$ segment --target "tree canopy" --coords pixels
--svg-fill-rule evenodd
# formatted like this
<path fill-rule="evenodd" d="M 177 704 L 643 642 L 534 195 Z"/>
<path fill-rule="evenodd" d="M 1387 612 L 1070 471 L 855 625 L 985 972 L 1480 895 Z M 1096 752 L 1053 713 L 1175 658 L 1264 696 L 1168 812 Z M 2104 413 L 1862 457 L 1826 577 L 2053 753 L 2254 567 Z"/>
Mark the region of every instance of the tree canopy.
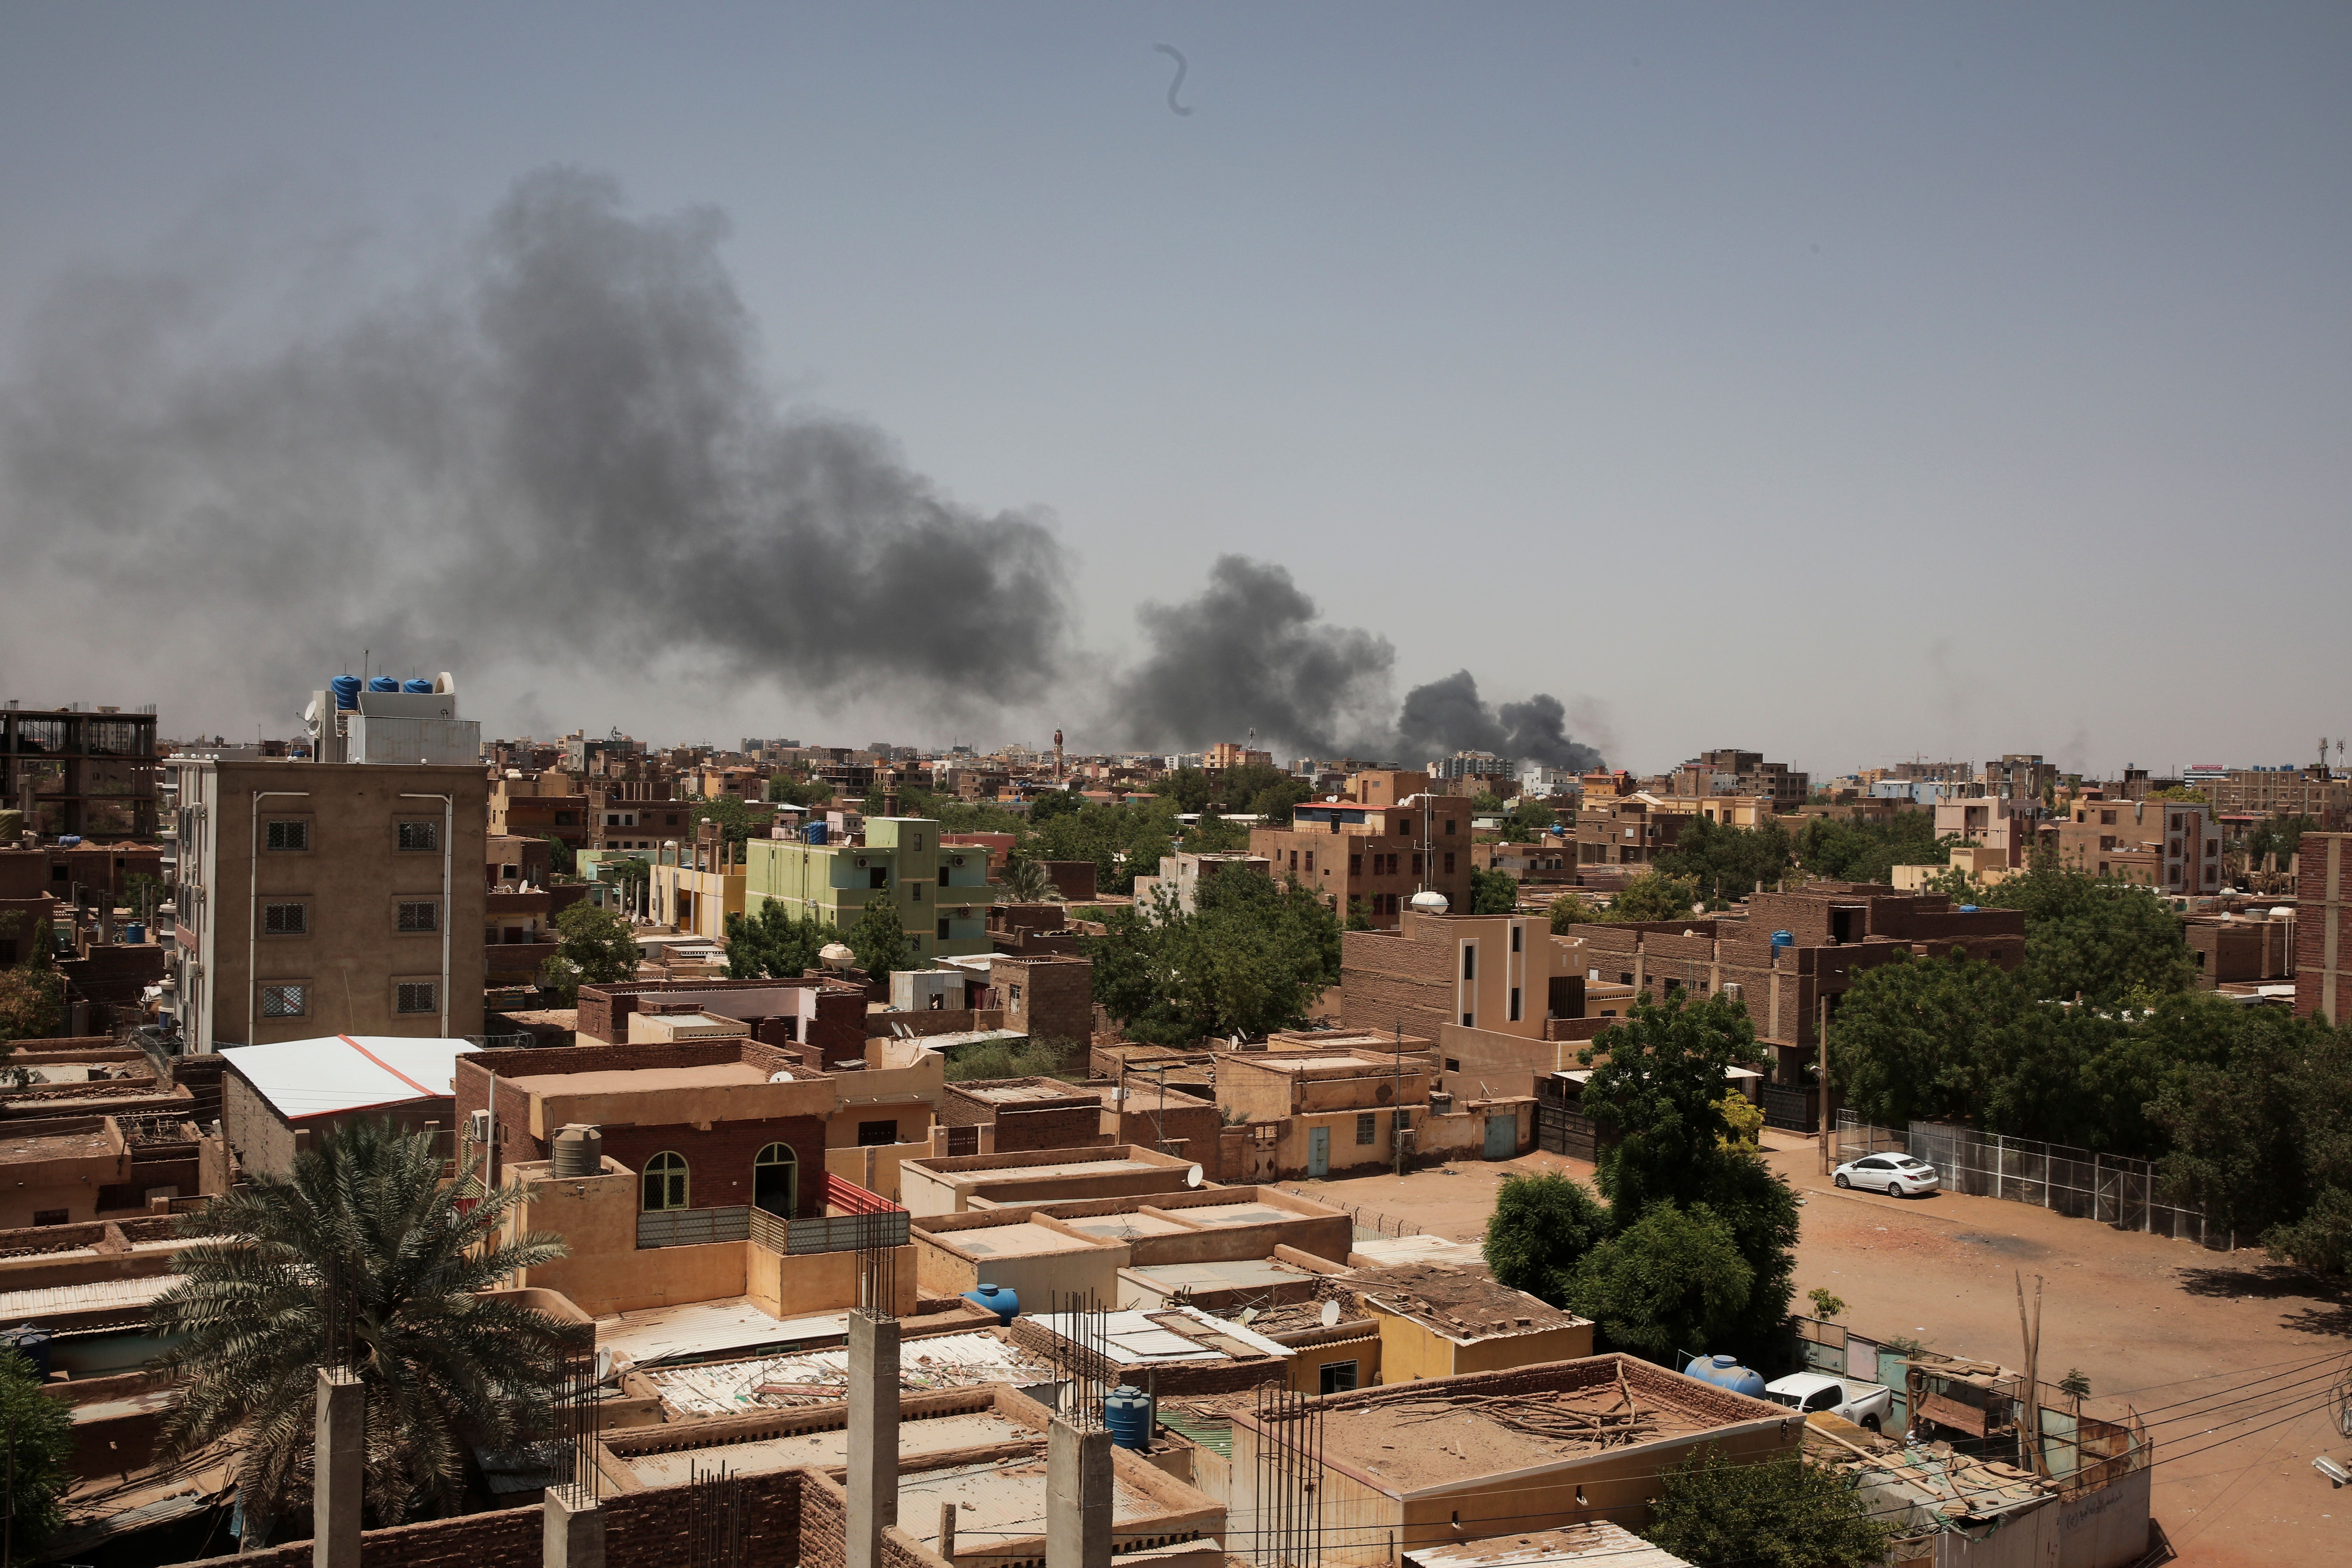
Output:
<path fill-rule="evenodd" d="M 1933 812 L 1922 809 L 1897 810 L 1885 822 L 1851 822 L 1824 817 L 1810 818 L 1792 840 L 1792 850 L 1806 874 L 1835 880 L 1879 884 L 1891 883 L 1893 868 L 1898 865 L 1932 865 L 1948 862 L 1950 849 L 1960 841 L 1956 835 L 1939 837 L 1935 832 Z"/>
<path fill-rule="evenodd" d="M 1583 1258 L 1610 1233 L 1610 1213 L 1583 1184 L 1556 1173 L 1507 1175 L 1485 1231 L 1484 1254 L 1496 1280 L 1510 1288 L 1523 1290 L 1554 1306 L 1565 1306 L 1573 1291 L 1576 1271 Z"/>
<path fill-rule="evenodd" d="M 1507 915 L 1517 908 L 1517 880 L 1505 872 L 1484 869 L 1474 865 L 1470 870 L 1471 892 L 1471 907 L 1468 912 L 1475 915 Z"/>
<path fill-rule="evenodd" d="M 2181 920 L 2153 888 L 2097 879 L 2042 858 L 2029 871 L 2009 878 L 1977 897 L 1981 905 L 2022 910 L 2026 921 L 2026 952 L 2020 979 L 2032 995 L 2053 998 L 2079 997 L 2088 1005 L 2107 1006 L 2182 992 L 2193 984 L 2194 970 L 2186 948 Z"/>
<path fill-rule="evenodd" d="M 1692 918 L 1692 905 L 1705 902 L 1696 880 L 1654 870 L 1633 879 L 1614 896 L 1604 918 L 1615 923 L 1665 921 Z"/>
<path fill-rule="evenodd" d="M 1749 829 L 1696 816 L 1682 821 L 1675 846 L 1657 858 L 1654 869 L 1663 874 L 1688 879 L 1706 893 L 1717 907 L 1752 892 L 1759 883 L 1775 889 L 1794 863 L 1790 836 L 1776 823 Z"/>
<path fill-rule="evenodd" d="M 818 963 L 822 947 L 844 941 L 842 931 L 830 921 L 791 914 L 781 902 L 763 899 L 751 914 L 730 913 L 726 917 L 725 932 L 730 978 L 796 978 Z"/>
<path fill-rule="evenodd" d="M 1790 1456 L 1759 1463 L 1736 1463 L 1713 1445 L 1691 1451 L 1676 1468 L 1664 1474 L 1645 1539 L 1693 1564 L 1739 1564 L 1744 1568 L 1874 1568 L 1887 1560 L 1887 1548 L 1900 1526 L 1873 1518 L 1864 1495 L 1837 1470 Z"/>
<path fill-rule="evenodd" d="M 34 1365 L 13 1348 L 0 1349 L 0 1427 L 5 1427 L 9 1449 L 9 1527 L 13 1556 L 19 1561 L 34 1556 L 62 1521 L 59 1500 L 75 1483 L 71 1459 L 74 1445 L 72 1411 L 65 1402 L 47 1392 Z"/>
<path fill-rule="evenodd" d="M 1522 798 L 1507 812 L 1500 828 L 1501 838 L 1506 842 L 1525 843 L 1538 842 L 1559 825 L 1559 815 L 1546 799 Z"/>
<path fill-rule="evenodd" d="M 1178 1045 L 1211 1036 L 1255 1035 L 1304 1023 L 1313 1004 L 1339 976 L 1339 920 L 1313 891 L 1235 867 L 1202 880 L 1195 895 L 1196 912 L 1184 914 L 1164 889 L 1148 908 L 1114 909 L 1105 917 L 1106 934 L 1086 939 L 1081 948 L 1092 961 L 1096 997 L 1137 1041 Z"/>
<path fill-rule="evenodd" d="M 704 821 L 714 821 L 719 825 L 725 843 L 731 848 L 739 850 L 747 843 L 755 826 L 754 814 L 740 797 L 724 794 L 693 802 L 688 814 L 689 826 L 697 827 Z"/>
<path fill-rule="evenodd" d="M 349 1363 L 366 1389 L 365 1504 L 377 1525 L 397 1524 L 415 1512 L 457 1512 L 463 1499 L 467 1444 L 509 1451 L 540 1436 L 563 1352 L 583 1342 L 585 1326 L 561 1322 L 509 1297 L 482 1294 L 565 1254 L 561 1238 L 542 1232 L 511 1239 L 503 1233 L 524 1189 L 504 1184 L 484 1192 L 470 1165 L 457 1183 L 443 1181 L 443 1152 L 429 1135 L 407 1135 L 383 1120 L 358 1119 L 296 1156 L 290 1179 L 260 1174 L 184 1220 L 184 1233 L 200 1239 L 176 1255 L 177 1279 L 150 1309 L 158 1337 L 181 1337 L 158 1365 L 185 1379 L 163 1424 L 162 1457 L 180 1458 L 220 1437 L 236 1436 L 238 1489 L 257 1541 L 267 1540 L 268 1521 L 301 1508 L 308 1493 L 317 1367 L 344 1359 L 331 1342 L 331 1323 L 349 1325 Z"/>
<path fill-rule="evenodd" d="M 1599 1244 L 1578 1264 L 1570 1299 L 1575 1311 L 1591 1320 L 1610 1345 L 1669 1365 L 1736 1341 L 1748 1309 L 1756 1277 L 1727 1223 L 1702 1203 L 1685 1210 L 1670 1202 L 1650 1205 L 1633 1225 Z"/>
<path fill-rule="evenodd" d="M 555 920 L 560 937 L 558 951 L 541 966 L 541 987 L 562 999 L 562 1005 L 572 1005 L 581 984 L 614 984 L 635 977 L 639 953 L 632 927 L 618 914 L 583 900 L 563 910 Z"/>
<path fill-rule="evenodd" d="M 1173 803 L 1165 796 L 1148 796 L 1131 804 L 1113 805 L 1066 795 L 1041 796 L 1031 810 L 1032 836 L 1024 850 L 1041 859 L 1095 862 L 1099 890 L 1115 893 L 1131 893 L 1136 874 L 1157 875 L 1161 858 L 1173 853 L 1176 825 Z M 1057 799 L 1074 804 L 1057 805 L 1040 821 L 1039 809 Z"/>
<path fill-rule="evenodd" d="M 780 770 L 768 779 L 765 793 L 769 802 L 796 805 L 805 808 L 824 804 L 831 800 L 834 793 L 831 785 L 823 779 Z"/>
<path fill-rule="evenodd" d="M 851 924 L 841 939 L 856 954 L 859 967 L 878 979 L 892 972 L 915 967 L 914 943 L 909 940 L 896 905 L 887 900 L 869 903 L 857 921 Z"/>

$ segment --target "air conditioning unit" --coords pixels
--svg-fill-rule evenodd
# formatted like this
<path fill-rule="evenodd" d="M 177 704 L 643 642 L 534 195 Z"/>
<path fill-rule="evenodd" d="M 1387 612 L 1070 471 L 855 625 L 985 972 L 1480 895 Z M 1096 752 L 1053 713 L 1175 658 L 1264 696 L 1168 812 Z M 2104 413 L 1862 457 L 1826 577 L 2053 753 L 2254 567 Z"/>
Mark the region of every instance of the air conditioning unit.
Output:
<path fill-rule="evenodd" d="M 490 1112 L 486 1110 L 478 1110 L 469 1113 L 467 1135 L 469 1141 L 478 1145 L 486 1145 L 490 1142 L 492 1124 Z"/>
<path fill-rule="evenodd" d="M 856 867 L 858 868 L 867 868 L 868 862 L 867 858 L 864 857 L 860 857 L 856 859 Z"/>

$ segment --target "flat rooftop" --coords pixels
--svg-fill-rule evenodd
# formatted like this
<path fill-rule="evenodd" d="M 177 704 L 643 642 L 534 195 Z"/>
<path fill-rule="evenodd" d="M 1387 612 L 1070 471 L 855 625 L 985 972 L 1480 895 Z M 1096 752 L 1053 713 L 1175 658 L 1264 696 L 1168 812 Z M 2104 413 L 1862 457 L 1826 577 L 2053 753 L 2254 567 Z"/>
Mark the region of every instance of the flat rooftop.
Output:
<path fill-rule="evenodd" d="M 145 1306 L 180 1280 L 174 1273 L 145 1276 L 0 1292 L 0 1318 L 11 1321 L 98 1310 L 112 1310 Z"/>
<path fill-rule="evenodd" d="M 782 1320 L 771 1316 L 744 1297 L 632 1310 L 595 1320 L 596 1348 L 612 1351 L 616 1360 L 641 1365 L 690 1360 L 725 1352 L 767 1347 L 793 1348 L 797 1341 L 836 1342 L 847 1335 L 847 1313 L 839 1312 Z"/>
<path fill-rule="evenodd" d="M 505 1080 L 528 1092 L 542 1096 L 604 1094 L 761 1084 L 770 1081 L 770 1070 L 739 1061 L 688 1067 L 613 1069 L 568 1074 L 541 1074 L 520 1076 Z"/>
<path fill-rule="evenodd" d="M 1098 1332 L 1088 1336 L 1108 1362 L 1118 1367 L 1291 1356 L 1295 1352 L 1234 1321 L 1216 1318 L 1193 1307 L 1172 1306 L 1119 1310 L 1103 1313 Z M 1070 1314 L 1034 1314 L 1030 1321 L 1061 1339 L 1072 1338 L 1075 1321 Z"/>
<path fill-rule="evenodd" d="M 1490 1275 L 1436 1264 L 1411 1264 L 1360 1270 L 1352 1282 L 1369 1301 L 1387 1310 L 1407 1316 L 1457 1343 L 1538 1333 L 1581 1323 L 1584 1320 L 1497 1282 Z"/>
<path fill-rule="evenodd" d="M 1016 1224 L 954 1230 L 929 1235 L 931 1241 L 951 1247 L 957 1251 L 979 1258 L 1003 1258 L 1039 1256 L 1084 1250 L 1091 1244 L 1025 1221 Z"/>
<path fill-rule="evenodd" d="M 1307 1217 L 1294 1210 L 1287 1210 L 1260 1202 L 1252 1201 L 1234 1204 L 1186 1206 L 1180 1211 L 1186 1219 L 1197 1225 L 1213 1226 L 1243 1226 L 1283 1223 Z"/>
<path fill-rule="evenodd" d="M 1692 1568 L 1686 1561 L 1654 1545 L 1612 1522 L 1599 1521 L 1553 1530 L 1457 1542 L 1408 1551 L 1404 1559 L 1411 1568 L 1535 1568 L 1552 1563 L 1593 1564 L 1605 1562 L 1609 1568 Z"/>
<path fill-rule="evenodd" d="M 1155 1215 L 1134 1212 L 1076 1216 L 1057 1216 L 1060 1224 L 1089 1235 L 1112 1239 L 1128 1239 L 1154 1236 L 1190 1234 L 1189 1227 Z"/>
<path fill-rule="evenodd" d="M 1271 1258 L 1267 1258 L 1154 1265 L 1131 1268 L 1126 1271 L 1169 1290 L 1184 1286 L 1197 1292 L 1245 1289 L 1261 1289 L 1317 1279 L 1322 1276 Z"/>
<path fill-rule="evenodd" d="M 1045 1534 L 1047 1505 L 1046 1462 L 1038 1435 L 1041 1451 L 1028 1461 L 987 1461 L 901 1474 L 898 1491 L 900 1528 L 927 1546 L 936 1550 L 941 1503 L 957 1504 L 959 1556 L 979 1552 L 1003 1540 Z M 1114 1527 L 1162 1516 L 1164 1507 L 1113 1473 L 1112 1521 Z"/>
<path fill-rule="evenodd" d="M 1122 1158 L 1087 1162 L 993 1166 L 966 1170 L 937 1170 L 936 1166 L 927 1166 L 943 1177 L 971 1182 L 1017 1180 L 1071 1175 L 1100 1175 L 1129 1173 L 1162 1171 L 1170 1168 L 1167 1163 L 1154 1163 Z"/>
<path fill-rule="evenodd" d="M 1751 1420 L 1771 1419 L 1776 1407 L 1736 1395 L 1726 1401 L 1711 1397 L 1723 1392 L 1623 1356 L 1603 1356 L 1565 1364 L 1557 1386 L 1483 1394 L 1475 1379 L 1453 1379 L 1374 1390 L 1325 1409 L 1323 1442 L 1325 1458 L 1372 1478 L 1395 1493 L 1557 1466 L 1612 1450 L 1688 1436 Z M 1674 1383 L 1690 1383 L 1699 1393 L 1686 1396 Z"/>
<path fill-rule="evenodd" d="M 848 1351 L 844 1347 L 648 1370 L 644 1373 L 666 1405 L 687 1415 L 708 1416 L 760 1409 L 788 1409 L 844 1401 L 848 1388 Z M 902 1342 L 899 1381 L 902 1393 L 923 1393 L 994 1383 L 1028 1386 L 1054 1380 L 1054 1370 L 1036 1355 L 983 1331 L 908 1339 Z"/>
<path fill-rule="evenodd" d="M 103 1156 L 114 1152 L 116 1146 L 102 1121 L 92 1119 L 88 1124 L 29 1134 L 10 1134 L 0 1131 L 0 1163 L 20 1163 Z"/>
<path fill-rule="evenodd" d="M 1084 1086 L 1055 1081 L 1050 1082 L 1027 1081 L 982 1085 L 956 1084 L 949 1086 L 956 1092 L 969 1098 L 1000 1105 L 1071 1100 L 1091 1100 L 1097 1096 Z"/>
<path fill-rule="evenodd" d="M 647 1487 L 681 1485 L 721 1461 L 733 1475 L 807 1467 L 833 1468 L 847 1463 L 848 1432 L 845 1427 L 730 1444 L 715 1448 L 688 1449 L 631 1457 L 625 1461 L 637 1479 Z M 897 1427 L 900 1462 L 959 1449 L 1043 1441 L 1045 1435 L 991 1410 L 916 1418 L 902 1417 Z M 902 1513 L 908 1482 L 919 1477 L 901 1475 Z"/>

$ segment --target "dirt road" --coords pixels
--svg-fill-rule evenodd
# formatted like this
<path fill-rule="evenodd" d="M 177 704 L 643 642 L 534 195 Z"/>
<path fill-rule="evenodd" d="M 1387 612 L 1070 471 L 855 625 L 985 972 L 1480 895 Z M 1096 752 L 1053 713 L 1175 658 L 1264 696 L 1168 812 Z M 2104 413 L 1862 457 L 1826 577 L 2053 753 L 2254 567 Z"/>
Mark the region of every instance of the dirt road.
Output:
<path fill-rule="evenodd" d="M 2352 1464 L 2352 1440 L 2334 1435 L 2328 1392 L 2352 1353 L 2352 1298 L 2251 1254 L 2211 1253 L 2190 1244 L 2126 1233 L 2000 1200 L 1947 1194 L 1912 1202 L 1834 1189 L 1819 1173 L 1811 1144 L 1770 1134 L 1769 1158 L 1805 1199 L 1796 1284 L 1799 1297 L 1822 1285 L 1848 1302 L 1844 1319 L 1856 1331 L 1883 1339 L 1906 1334 L 1938 1351 L 2018 1364 L 2021 1360 L 2014 1279 L 2043 1278 L 2042 1379 L 2052 1383 L 2076 1368 L 2092 1383 L 2087 1412 L 2117 1417 L 2127 1403 L 2148 1423 L 2155 1446 L 2154 1509 L 2187 1565 L 2219 1568 L 2352 1562 L 2352 1489 L 2336 1492 L 2310 1462 L 2322 1452 Z M 1365 1219 L 1470 1241 L 1479 1238 L 1502 1179 L 1517 1170 L 1558 1170 L 1590 1180 L 1591 1166 L 1540 1153 L 1505 1163 L 1465 1163 L 1408 1173 L 1285 1184 L 1365 1211 Z"/>

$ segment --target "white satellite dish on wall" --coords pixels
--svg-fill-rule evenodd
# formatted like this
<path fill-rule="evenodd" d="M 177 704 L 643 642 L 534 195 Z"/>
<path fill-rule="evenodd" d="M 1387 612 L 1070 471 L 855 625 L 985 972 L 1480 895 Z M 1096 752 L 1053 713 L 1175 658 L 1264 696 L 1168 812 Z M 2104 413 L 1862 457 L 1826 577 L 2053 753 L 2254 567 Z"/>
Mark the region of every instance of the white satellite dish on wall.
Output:
<path fill-rule="evenodd" d="M 1328 1328 L 1334 1327 L 1339 1323 L 1341 1314 L 1340 1305 L 1337 1300 L 1327 1300 L 1323 1304 L 1320 1313 L 1320 1321 L 1323 1327 Z"/>
<path fill-rule="evenodd" d="M 1189 1167 L 1186 1176 L 1187 1188 L 1198 1189 L 1204 1185 L 1203 1169 L 1200 1164 L 1194 1163 Z"/>

